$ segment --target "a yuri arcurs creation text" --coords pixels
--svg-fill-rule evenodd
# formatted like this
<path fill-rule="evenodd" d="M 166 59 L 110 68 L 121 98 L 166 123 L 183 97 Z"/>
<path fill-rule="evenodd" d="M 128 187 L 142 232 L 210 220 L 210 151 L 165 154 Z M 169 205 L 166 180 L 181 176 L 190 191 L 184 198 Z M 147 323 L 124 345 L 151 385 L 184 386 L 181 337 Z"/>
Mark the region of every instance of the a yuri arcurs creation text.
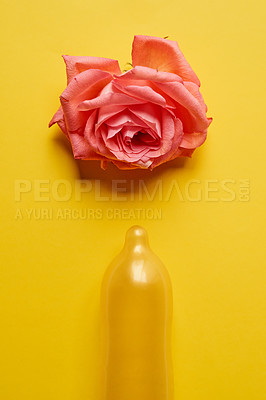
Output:
<path fill-rule="evenodd" d="M 200 81 L 180 50 L 177 42 L 155 37 L 143 36 L 135 36 L 132 48 L 132 69 L 122 73 L 117 60 L 97 57 L 62 56 L 66 64 L 67 86 L 60 97 L 61 105 L 48 126 L 57 123 L 70 141 L 75 159 L 92 160 L 100 160 L 105 168 L 108 161 L 123 169 L 142 168 L 151 169 L 163 163 L 178 157 L 189 156 L 205 141 L 211 119 L 206 116 L 207 108 L 199 91 Z"/>

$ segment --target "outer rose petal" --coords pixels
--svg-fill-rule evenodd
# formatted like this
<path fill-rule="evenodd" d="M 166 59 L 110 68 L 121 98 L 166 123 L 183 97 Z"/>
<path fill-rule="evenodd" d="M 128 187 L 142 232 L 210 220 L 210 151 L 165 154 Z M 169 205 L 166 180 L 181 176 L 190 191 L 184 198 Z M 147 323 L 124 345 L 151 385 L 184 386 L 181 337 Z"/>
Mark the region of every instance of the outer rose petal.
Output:
<path fill-rule="evenodd" d="M 137 80 L 137 81 L 141 80 L 157 82 L 169 82 L 176 81 L 183 82 L 183 81 L 181 77 L 173 73 L 163 71 L 159 71 L 155 69 L 138 65 L 124 73 L 119 76 L 115 76 L 115 79 L 116 78 L 123 81 L 133 80 L 133 81 Z"/>
<path fill-rule="evenodd" d="M 196 132 L 198 131 L 203 132 L 208 127 L 210 123 L 206 116 L 205 107 L 203 108 L 197 98 L 192 95 L 190 91 L 187 90 L 183 83 L 176 82 L 168 82 L 164 83 L 155 83 L 165 94 L 169 96 L 186 109 L 192 116 L 195 120 L 195 126 Z M 180 117 L 182 120 L 182 115 Z"/>
<path fill-rule="evenodd" d="M 207 107 L 199 90 L 199 87 L 195 84 L 191 82 L 184 82 L 184 85 L 189 92 L 196 98 L 202 107 L 203 111 L 204 109 L 206 113 L 207 111 Z"/>
<path fill-rule="evenodd" d="M 70 139 L 75 159 L 100 160 L 105 160 L 106 158 L 94 152 L 90 147 L 88 143 L 83 136 L 81 136 L 78 134 L 70 134 Z"/>
<path fill-rule="evenodd" d="M 205 141 L 207 136 L 207 132 L 203 132 L 205 133 L 190 133 L 184 134 L 182 141 L 181 140 L 180 147 L 182 147 L 188 149 L 194 149 L 202 145 Z"/>
<path fill-rule="evenodd" d="M 185 81 L 193 82 L 199 86 L 200 86 L 200 82 L 197 76 L 185 58 L 178 45 L 177 42 L 165 39 L 154 37 L 138 35 L 134 37 L 132 49 L 132 59 L 133 67 L 137 66 L 144 66 L 163 71 L 174 73 L 180 76 Z"/>
<path fill-rule="evenodd" d="M 49 124 L 49 128 L 50 127 L 56 123 L 57 123 L 65 135 L 66 134 L 68 136 L 67 130 L 66 126 L 63 112 L 62 107 L 61 105 L 54 115 Z"/>
<path fill-rule="evenodd" d="M 112 77 L 108 72 L 104 72 L 100 70 L 95 70 L 91 69 L 83 72 L 76 76 L 72 80 L 64 91 L 60 97 L 61 102 L 65 118 L 67 127 L 69 133 L 77 133 L 82 134 L 88 118 L 88 114 L 84 112 L 78 110 L 78 104 L 87 99 L 94 98 L 107 83 L 111 81 Z"/>
<path fill-rule="evenodd" d="M 72 78 L 80 73 L 89 69 L 97 69 L 108 72 L 112 74 L 121 74 L 121 72 L 118 61 L 111 59 L 99 57 L 81 56 L 74 56 L 62 55 L 66 65 L 67 81 L 68 84 L 72 79 Z"/>

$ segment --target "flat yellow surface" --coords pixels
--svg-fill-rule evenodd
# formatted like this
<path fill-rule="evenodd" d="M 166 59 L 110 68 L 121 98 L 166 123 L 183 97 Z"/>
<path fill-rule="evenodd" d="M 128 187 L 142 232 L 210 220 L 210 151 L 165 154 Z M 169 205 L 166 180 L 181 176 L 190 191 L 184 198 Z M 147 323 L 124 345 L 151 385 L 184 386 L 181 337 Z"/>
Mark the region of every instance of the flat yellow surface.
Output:
<path fill-rule="evenodd" d="M 122 247 L 125 231 L 136 222 L 147 229 L 152 247 L 168 268 L 174 289 L 173 351 L 176 400 L 265 400 L 265 244 L 264 225 L 265 173 L 262 166 L 265 156 L 265 59 L 263 55 L 265 32 L 265 1 L 230 1 L 187 0 L 182 2 L 173 1 L 141 0 L 128 1 L 52 0 L 2 0 L 0 8 L 1 18 L 1 161 L 2 165 L 1 196 L 2 223 L 0 285 L 0 400 L 97 400 L 99 368 L 99 289 L 105 268 Z M 134 33 L 164 37 L 176 40 L 202 82 L 202 92 L 213 120 L 205 146 L 196 151 L 192 159 L 172 162 L 152 171 L 120 172 L 113 166 L 104 173 L 96 162 L 78 162 L 73 159 L 68 143 L 57 127 L 48 130 L 48 122 L 59 105 L 58 97 L 66 86 L 65 69 L 61 54 L 100 56 L 119 59 L 122 70 L 129 60 Z"/>

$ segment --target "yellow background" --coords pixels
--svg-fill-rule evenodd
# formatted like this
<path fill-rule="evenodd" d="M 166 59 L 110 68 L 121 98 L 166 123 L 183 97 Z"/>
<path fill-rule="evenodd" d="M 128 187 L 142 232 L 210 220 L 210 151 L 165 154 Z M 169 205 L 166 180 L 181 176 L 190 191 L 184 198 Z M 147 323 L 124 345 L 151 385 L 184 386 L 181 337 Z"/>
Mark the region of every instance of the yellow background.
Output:
<path fill-rule="evenodd" d="M 265 134 L 265 60 L 262 56 L 265 34 L 265 8 L 263 0 L 223 1 L 197 0 L 175 1 L 136 0 L 132 1 L 75 0 L 15 1 L 1 0 L 1 146 L 2 154 L 1 205 L 2 221 L 0 287 L 0 400 L 97 400 L 99 368 L 99 289 L 105 268 L 122 247 L 125 231 L 136 222 L 148 230 L 152 247 L 168 268 L 174 289 L 173 351 L 176 400 L 265 400 L 265 362 L 264 331 L 265 308 L 264 219 L 265 174 L 263 169 Z M 61 54 L 100 56 L 119 59 L 122 70 L 130 60 L 131 44 L 135 33 L 164 37 L 176 40 L 202 82 L 202 92 L 209 109 L 208 115 L 214 117 L 206 143 L 189 160 L 172 162 L 151 172 L 121 172 L 111 167 L 104 173 L 96 163 L 75 162 L 64 136 L 56 126 L 49 130 L 47 124 L 59 105 L 58 98 L 66 85 L 65 69 Z M 163 196 L 157 191 L 152 202 L 144 193 L 142 202 L 138 198 L 138 190 L 125 192 L 126 201 L 100 199 L 96 186 L 100 184 L 101 196 L 111 196 L 111 179 L 122 179 L 136 187 L 141 179 L 151 192 L 157 182 L 162 182 Z M 72 194 L 70 200 L 60 202 L 51 190 L 58 180 L 67 180 L 72 188 L 82 178 L 91 179 L 92 189 L 79 200 Z M 106 209 L 161 209 L 161 219 L 126 219 L 121 216 L 113 219 L 106 215 Z M 102 217 L 59 219 L 56 212 L 66 210 L 100 209 Z M 27 209 L 46 209 L 54 213 L 50 219 L 24 216 Z M 26 180 L 33 188 L 18 200 L 15 185 L 18 180 Z M 181 192 L 166 196 L 173 182 L 177 182 Z M 40 195 L 38 188 L 39 182 L 45 191 Z"/>

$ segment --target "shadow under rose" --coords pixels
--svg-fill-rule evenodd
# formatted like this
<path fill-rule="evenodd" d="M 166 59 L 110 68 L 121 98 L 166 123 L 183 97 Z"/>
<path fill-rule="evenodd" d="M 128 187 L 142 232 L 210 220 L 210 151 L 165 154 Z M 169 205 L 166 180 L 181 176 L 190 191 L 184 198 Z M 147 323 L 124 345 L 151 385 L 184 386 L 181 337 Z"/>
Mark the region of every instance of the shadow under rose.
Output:
<path fill-rule="evenodd" d="M 70 155 L 72 159 L 74 159 L 70 142 L 62 132 L 60 129 L 56 128 L 54 134 L 52 138 L 53 142 L 57 145 L 68 154 Z"/>
<path fill-rule="evenodd" d="M 180 158 L 167 163 L 157 167 L 153 171 L 141 169 L 127 170 L 121 170 L 110 162 L 105 170 L 101 168 L 99 161 L 76 160 L 79 170 L 81 179 L 105 179 L 103 180 L 121 179 L 148 180 L 156 178 L 160 176 L 168 170 L 173 169 L 183 168 L 186 161 L 184 158 Z"/>

